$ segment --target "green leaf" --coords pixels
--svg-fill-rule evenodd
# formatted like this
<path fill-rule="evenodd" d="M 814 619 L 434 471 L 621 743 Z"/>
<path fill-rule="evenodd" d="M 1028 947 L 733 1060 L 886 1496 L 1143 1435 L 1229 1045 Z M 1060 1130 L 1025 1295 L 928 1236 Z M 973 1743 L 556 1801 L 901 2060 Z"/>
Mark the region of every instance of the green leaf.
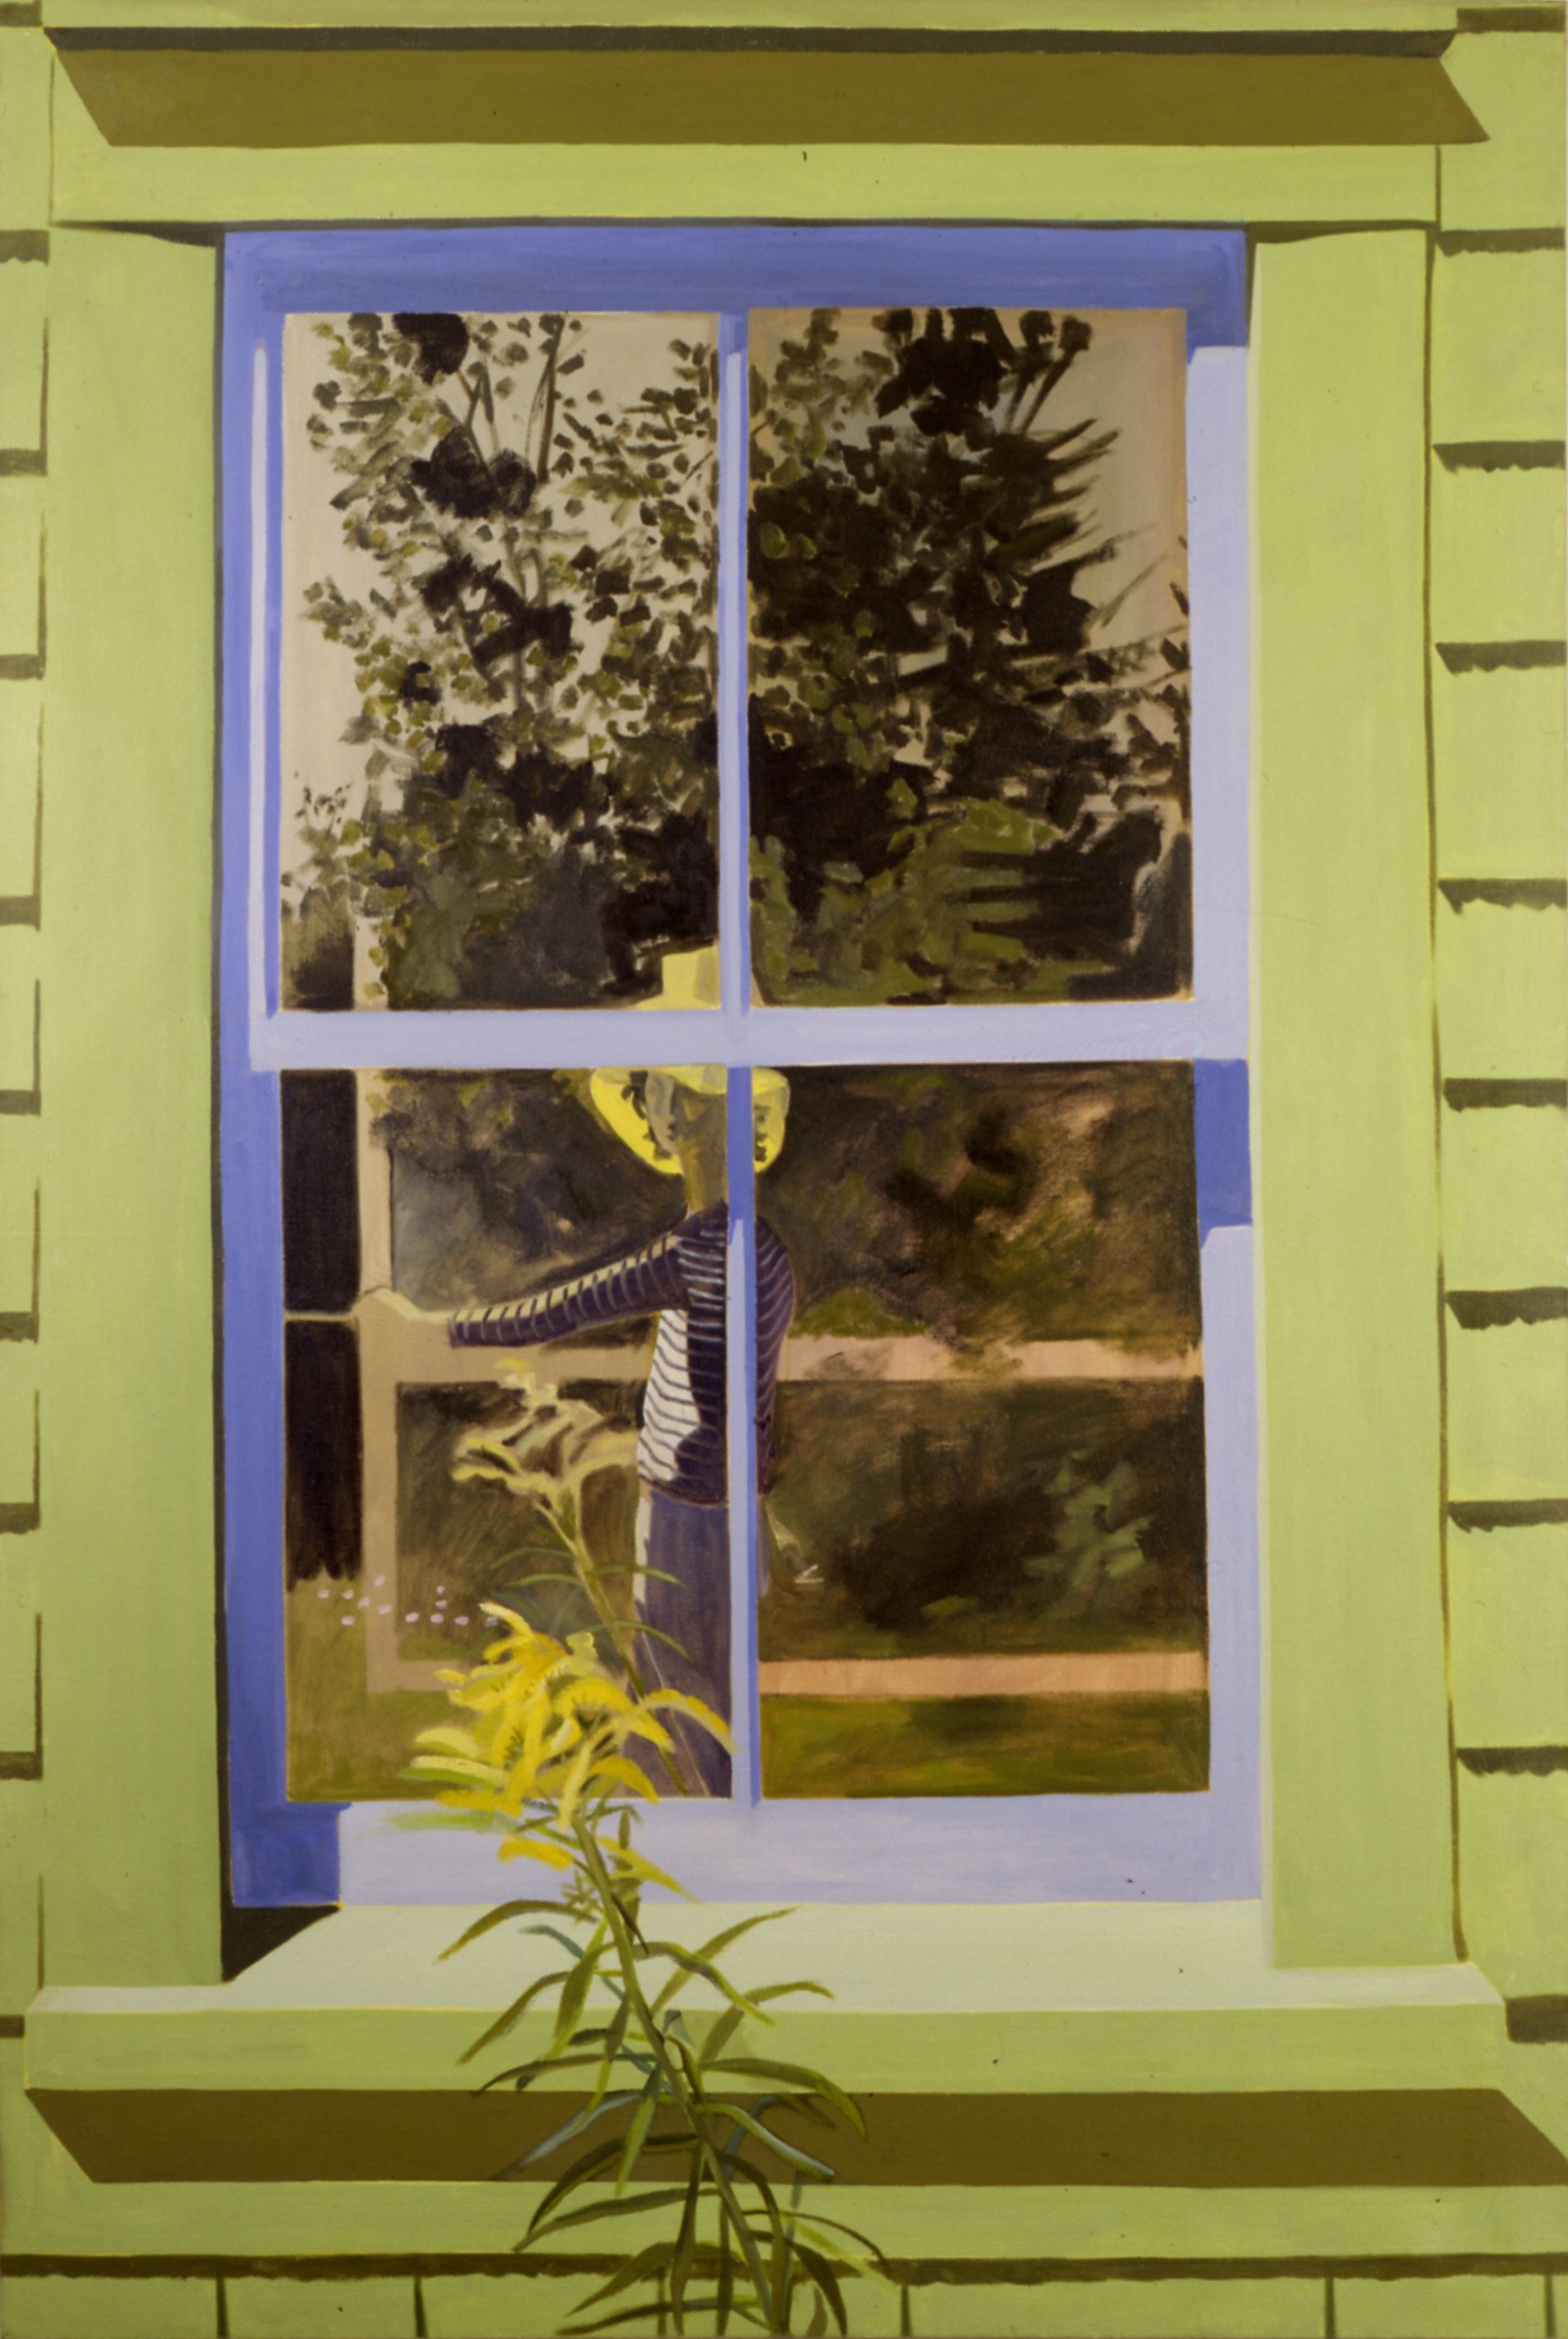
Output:
<path fill-rule="evenodd" d="M 705 1979 L 742 2012 L 765 2021 L 769 2021 L 756 2000 L 736 1990 L 717 1966 L 677 1943 L 660 1941 L 647 1944 L 647 1956 L 667 1958 L 682 1970 L 680 1976 L 674 1978 L 675 1989 L 668 1984 L 659 1995 L 659 2005 L 661 2008 L 684 1984 L 685 1979 L 695 1977 Z"/>
<path fill-rule="evenodd" d="M 618 2155 L 620 2145 L 618 2138 L 602 2141 L 579 2157 L 552 2184 L 536 2207 L 527 2230 L 530 2239 L 560 2203 L 592 2180 Z"/>
<path fill-rule="evenodd" d="M 821 2097 L 839 2110 L 863 2137 L 866 2134 L 864 2117 L 856 2103 L 837 2083 L 808 2067 L 749 2057 L 736 2057 L 711 2062 L 708 2070 L 734 2072 L 770 2080 L 777 2083 Z"/>
<path fill-rule="evenodd" d="M 571 1973 L 561 1993 L 555 2029 L 549 2053 L 553 2056 L 572 2042 L 588 1992 L 608 1943 L 609 1929 L 607 1920 L 602 1920 L 588 1948 L 582 1952 L 579 1962 Z"/>
<path fill-rule="evenodd" d="M 490 1909 L 467 1928 L 457 1939 L 440 1953 L 441 1960 L 448 1958 L 512 1918 L 525 1915 L 544 1913 L 558 1917 L 563 1913 L 559 1900 L 529 1898 L 510 1901 Z"/>
<path fill-rule="evenodd" d="M 515 2246 L 521 2251 L 548 2234 L 608 2219 L 640 2214 L 677 2203 L 684 2199 L 684 2184 L 596 2202 L 589 2206 L 546 2218 L 537 2210 L 524 2241 Z"/>
<path fill-rule="evenodd" d="M 726 2100 L 713 2104 L 713 2115 L 735 2124 L 800 2173 L 831 2181 L 835 2173 L 832 2166 L 781 2138 L 749 2111 Z"/>
<path fill-rule="evenodd" d="M 525 2154 L 498 2171 L 495 2181 L 507 2180 L 517 2176 L 583 2133 L 600 2118 L 638 2101 L 638 2090 L 612 2092 L 580 2111 L 535 2145 Z"/>
<path fill-rule="evenodd" d="M 461 2055 L 460 2061 L 469 2061 L 486 2047 L 513 2028 L 532 2002 L 547 1989 L 569 1981 L 572 1977 L 564 1969 L 540 1978 L 530 1984 Z"/>

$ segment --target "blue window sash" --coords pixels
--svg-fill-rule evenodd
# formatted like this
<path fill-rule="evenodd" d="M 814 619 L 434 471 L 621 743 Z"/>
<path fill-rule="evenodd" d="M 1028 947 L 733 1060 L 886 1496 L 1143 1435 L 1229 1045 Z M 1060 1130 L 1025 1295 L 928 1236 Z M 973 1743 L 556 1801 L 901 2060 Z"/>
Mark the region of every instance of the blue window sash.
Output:
<path fill-rule="evenodd" d="M 1256 1447 L 1247 1123 L 1247 624 L 1244 237 L 1236 230 L 684 226 L 236 234 L 227 243 L 223 349 L 223 707 L 220 967 L 226 1619 L 232 1883 L 239 1903 L 487 1899 L 497 1890 L 493 1845 L 482 1837 L 399 1829 L 399 1806 L 296 1804 L 287 1798 L 284 1645 L 281 1214 L 278 1074 L 289 1067 L 559 1067 L 708 1060 L 731 1066 L 730 1415 L 736 1792 L 730 1803 L 661 1803 L 644 1820 L 645 1846 L 703 1896 L 931 1900 L 1251 1896 L 1259 1878 Z M 748 1069 L 763 1065 L 1096 1061 L 1127 1057 L 1192 1061 L 1203 1313 L 1211 1707 L 1210 1787 L 1195 1794 L 793 1801 L 761 1798 L 757 1730 L 754 1216 Z M 975 304 L 1182 309 L 1188 341 L 1189 578 L 1192 608 L 1195 962 L 1187 1000 L 855 1010 L 753 1007 L 749 996 L 744 541 L 748 308 Z M 283 323 L 291 312 L 552 309 L 697 312 L 717 317 L 720 363 L 719 779 L 722 1010 L 303 1013 L 279 1007 L 281 377 Z"/>

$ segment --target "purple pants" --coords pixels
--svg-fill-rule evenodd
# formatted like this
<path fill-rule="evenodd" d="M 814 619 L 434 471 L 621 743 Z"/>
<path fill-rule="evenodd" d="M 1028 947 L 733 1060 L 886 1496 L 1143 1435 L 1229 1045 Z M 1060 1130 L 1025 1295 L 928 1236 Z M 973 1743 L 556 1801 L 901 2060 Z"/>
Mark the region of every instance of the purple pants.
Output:
<path fill-rule="evenodd" d="M 651 1575 L 640 1580 L 637 1605 L 641 1621 L 681 1645 L 684 1656 L 660 1640 L 638 1640 L 638 1661 L 649 1683 L 690 1694 L 715 1711 L 726 1722 L 730 1717 L 730 1542 L 728 1504 L 696 1504 L 644 1483 L 637 1520 L 637 1565 L 675 1579 L 668 1583 Z M 681 1770 L 698 1793 L 724 1798 L 731 1793 L 731 1758 L 717 1740 L 677 1715 L 663 1718 L 676 1742 Z M 649 1750 L 638 1758 L 657 1785 L 662 1770 Z"/>

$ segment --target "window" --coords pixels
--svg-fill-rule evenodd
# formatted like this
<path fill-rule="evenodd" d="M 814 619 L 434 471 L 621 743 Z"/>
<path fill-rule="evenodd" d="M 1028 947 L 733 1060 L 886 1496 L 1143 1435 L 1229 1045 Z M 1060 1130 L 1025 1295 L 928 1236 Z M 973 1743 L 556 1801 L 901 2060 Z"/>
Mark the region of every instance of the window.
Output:
<path fill-rule="evenodd" d="M 561 1569 L 514 1556 L 523 1510 L 502 1486 L 452 1479 L 459 1449 L 519 1432 L 495 1349 L 448 1346 L 446 1311 L 508 1301 L 656 1241 L 679 1212 L 607 1131 L 671 1065 L 723 1137 L 709 1175 L 727 1250 L 727 1503 L 725 1545 L 736 1752 L 732 1794 L 660 1800 L 647 1835 L 702 1892 L 953 1898 L 1238 1896 L 1257 1887 L 1257 1650 L 1247 1105 L 1245 390 L 1239 237 L 1219 232 L 552 230 L 232 238 L 225 329 L 226 769 L 223 960 L 231 1798 L 240 1899 L 467 1897 L 490 1891 L 487 1846 L 396 1827 L 397 1775 L 441 1661 L 477 1645 L 480 1596 L 515 1590 L 555 1630 L 590 1622 Z M 628 1570 L 609 1596 L 629 1623 L 637 1390 L 646 1373 L 646 1314 L 517 1356 L 620 1465 L 597 1477 L 595 1534 Z M 759 1505 L 753 1426 L 770 1375 L 768 1257 L 789 1259 L 795 1317 L 779 1365 L 777 1485 Z M 1034 696 L 995 679 L 1035 659 Z"/>

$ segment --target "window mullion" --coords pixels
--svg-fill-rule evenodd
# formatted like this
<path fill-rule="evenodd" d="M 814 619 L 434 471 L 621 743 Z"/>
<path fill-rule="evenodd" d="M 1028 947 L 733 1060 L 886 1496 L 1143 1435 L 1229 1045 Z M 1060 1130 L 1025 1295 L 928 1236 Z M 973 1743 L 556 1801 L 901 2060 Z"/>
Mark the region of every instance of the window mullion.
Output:
<path fill-rule="evenodd" d="M 717 711 L 719 772 L 719 938 L 722 1000 L 730 1018 L 746 1014 L 751 993 L 749 932 L 749 803 L 746 762 L 748 634 L 746 588 L 747 430 L 746 314 L 723 314 L 718 322 Z"/>
<path fill-rule="evenodd" d="M 754 1804 L 760 1796 L 759 1712 L 757 1692 L 757 1612 L 759 1518 L 757 1402 L 756 1186 L 750 1071 L 742 1067 L 730 1072 L 727 1087 L 727 1184 L 730 1226 L 725 1291 L 727 1448 L 731 1561 L 731 1703 L 735 1752 L 732 1792 L 738 1804 Z"/>

